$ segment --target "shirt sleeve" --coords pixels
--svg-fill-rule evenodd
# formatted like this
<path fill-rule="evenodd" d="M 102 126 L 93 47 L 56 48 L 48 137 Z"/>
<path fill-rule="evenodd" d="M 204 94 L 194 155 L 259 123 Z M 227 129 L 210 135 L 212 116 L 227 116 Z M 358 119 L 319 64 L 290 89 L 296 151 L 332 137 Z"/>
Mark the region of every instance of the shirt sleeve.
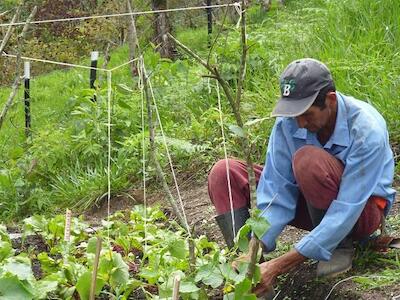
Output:
<path fill-rule="evenodd" d="M 275 124 L 270 135 L 266 157 L 266 162 L 257 189 L 257 207 L 263 211 L 262 216 L 267 219 L 271 226 L 261 240 L 265 246 L 267 251 L 271 251 L 275 249 L 277 236 L 281 233 L 283 229 L 295 216 L 296 205 L 298 196 L 298 190 L 293 174 L 291 160 L 292 156 L 291 151 L 294 147 L 286 137 L 282 122 L 278 120 Z"/>
<path fill-rule="evenodd" d="M 385 135 L 380 128 L 364 128 L 356 132 L 351 146 L 350 153 L 346 161 L 337 198 L 332 202 L 320 224 L 294 246 L 304 256 L 318 260 L 330 260 L 332 252 L 337 246 L 350 232 L 356 223 L 367 202 L 377 185 L 380 177 L 383 171 L 384 159 L 383 151 L 385 151 Z"/>

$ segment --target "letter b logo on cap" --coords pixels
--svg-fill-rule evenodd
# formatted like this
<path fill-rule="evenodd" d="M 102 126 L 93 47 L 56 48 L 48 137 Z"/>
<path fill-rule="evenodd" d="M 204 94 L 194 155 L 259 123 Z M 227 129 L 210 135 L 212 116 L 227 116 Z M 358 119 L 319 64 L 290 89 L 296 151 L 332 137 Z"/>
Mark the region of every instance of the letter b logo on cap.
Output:
<path fill-rule="evenodd" d="M 282 94 L 284 96 L 288 96 L 290 95 L 291 85 L 289 84 L 285 84 L 283 85 Z"/>
<path fill-rule="evenodd" d="M 281 92 L 282 96 L 286 97 L 290 95 L 293 91 L 295 88 L 296 84 L 294 80 L 292 79 L 289 80 L 287 79 L 283 80 L 282 80 L 280 85 L 281 87 Z"/>

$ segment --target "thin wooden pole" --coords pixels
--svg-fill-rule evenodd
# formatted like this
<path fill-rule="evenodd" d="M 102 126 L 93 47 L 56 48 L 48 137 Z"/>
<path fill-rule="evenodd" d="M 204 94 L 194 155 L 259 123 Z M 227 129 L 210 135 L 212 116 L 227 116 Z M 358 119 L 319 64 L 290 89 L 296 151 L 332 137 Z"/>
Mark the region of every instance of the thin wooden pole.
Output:
<path fill-rule="evenodd" d="M 180 277 L 178 276 L 177 275 L 174 279 L 174 283 L 172 296 L 172 300 L 179 300 L 179 293 L 180 281 Z"/>
<path fill-rule="evenodd" d="M 206 8 L 207 15 L 207 19 L 208 35 L 208 48 L 212 47 L 211 46 L 211 42 L 212 28 L 212 9 L 213 8 L 210 7 Z M 211 0 L 207 0 L 207 6 L 211 6 L 212 2 Z"/>
<path fill-rule="evenodd" d="M 95 258 L 92 275 L 91 282 L 90 292 L 90 296 L 89 299 L 91 300 L 95 300 L 96 283 L 97 279 L 97 274 L 99 261 L 102 243 L 102 239 L 101 237 L 97 237 L 96 251 Z"/>

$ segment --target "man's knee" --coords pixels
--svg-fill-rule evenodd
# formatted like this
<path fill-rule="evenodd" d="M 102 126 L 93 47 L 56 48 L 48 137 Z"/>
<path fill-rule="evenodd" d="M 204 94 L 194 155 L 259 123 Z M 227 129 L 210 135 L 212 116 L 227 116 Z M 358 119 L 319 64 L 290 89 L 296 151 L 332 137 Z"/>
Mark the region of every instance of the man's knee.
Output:
<path fill-rule="evenodd" d="M 318 158 L 326 153 L 325 151 L 317 147 L 308 145 L 302 147 L 295 152 L 293 157 L 292 164 L 293 170 L 296 178 L 301 178 L 305 176 L 309 176 L 313 169 L 316 169 L 312 167 L 319 162 Z"/>

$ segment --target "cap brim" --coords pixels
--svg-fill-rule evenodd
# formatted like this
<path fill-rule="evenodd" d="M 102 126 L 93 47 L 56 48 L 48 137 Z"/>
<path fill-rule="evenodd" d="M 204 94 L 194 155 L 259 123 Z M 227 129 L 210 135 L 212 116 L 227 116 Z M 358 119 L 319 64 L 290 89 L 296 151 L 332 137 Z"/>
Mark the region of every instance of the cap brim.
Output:
<path fill-rule="evenodd" d="M 295 117 L 300 115 L 304 113 L 307 109 L 311 107 L 312 104 L 318 95 L 319 90 L 312 95 L 308 97 L 301 99 L 297 99 L 282 97 L 277 103 L 271 114 L 272 117 Z"/>

